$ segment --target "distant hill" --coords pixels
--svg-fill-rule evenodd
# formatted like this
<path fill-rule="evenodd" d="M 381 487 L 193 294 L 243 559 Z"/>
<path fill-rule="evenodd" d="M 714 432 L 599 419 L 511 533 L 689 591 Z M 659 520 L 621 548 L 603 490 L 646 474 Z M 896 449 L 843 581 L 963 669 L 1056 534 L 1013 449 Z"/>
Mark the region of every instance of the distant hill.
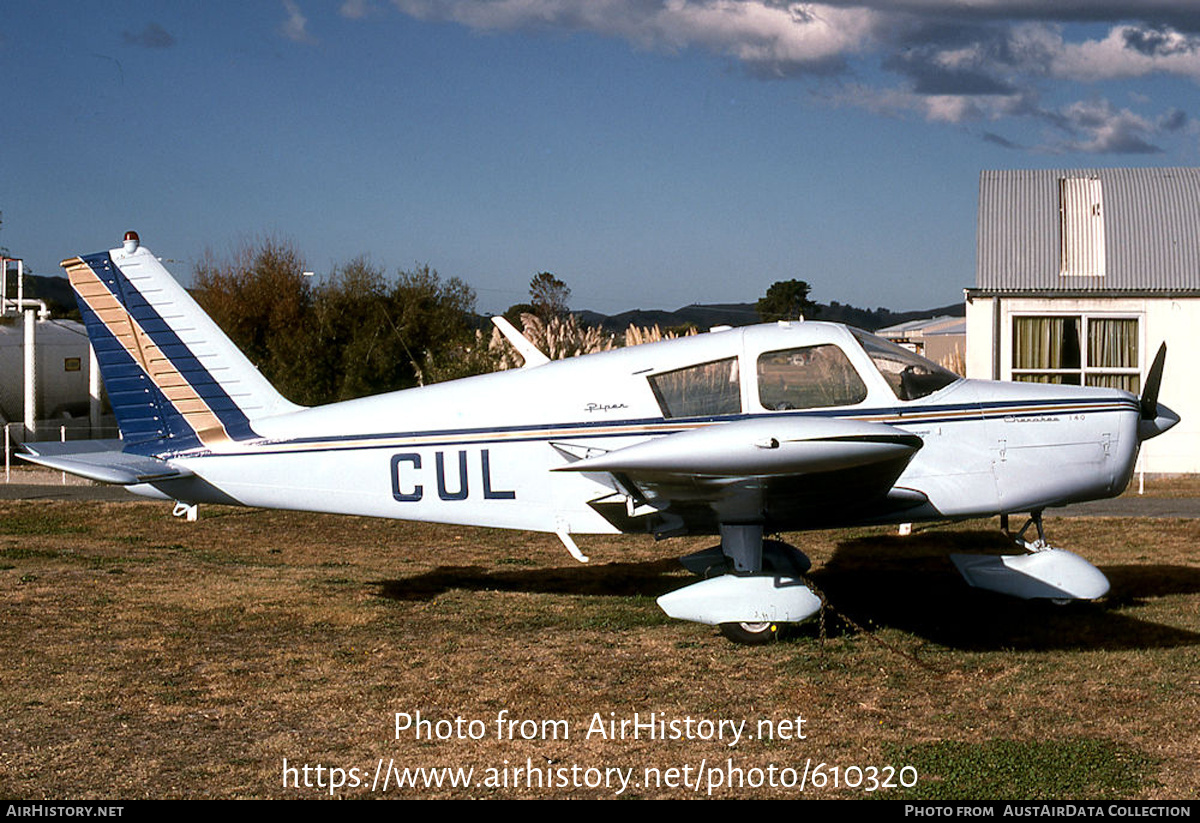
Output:
<path fill-rule="evenodd" d="M 32 299 L 40 299 L 45 301 L 54 317 L 67 317 L 80 320 L 78 308 L 74 293 L 66 277 L 60 276 L 45 276 L 25 274 L 25 297 Z M 15 289 L 15 284 L 10 282 L 9 287 Z M 15 290 L 9 297 L 16 298 Z"/>
<path fill-rule="evenodd" d="M 703 330 L 718 325 L 740 326 L 761 322 L 753 303 L 732 304 L 688 305 L 675 311 L 655 310 L 632 310 L 609 316 L 590 311 L 575 312 L 584 324 L 601 326 L 610 332 L 624 331 L 630 324 L 642 327 L 657 325 L 663 329 L 693 325 Z M 937 316 L 965 316 L 965 304 L 958 303 L 940 307 L 914 311 L 894 312 L 886 308 L 861 309 L 834 301 L 829 304 L 818 304 L 818 311 L 807 319 L 844 323 L 871 331 L 900 323 Z"/>
<path fill-rule="evenodd" d="M 733 303 L 729 304 L 693 304 L 673 311 L 633 309 L 610 316 L 587 310 L 574 312 L 585 325 L 600 326 L 611 332 L 622 332 L 632 324 L 641 327 L 658 326 L 664 330 L 692 325 L 702 330 L 719 325 L 741 326 L 761 322 L 753 303 Z M 844 323 L 870 331 L 908 321 L 937 316 L 965 316 L 965 304 L 961 303 L 917 311 L 894 312 L 886 308 L 861 309 L 834 301 L 829 304 L 818 304 L 818 312 L 806 319 Z M 65 277 L 26 275 L 26 290 L 28 296 L 46 300 L 54 316 L 79 318 L 73 291 Z M 490 320 L 481 317 L 479 328 L 490 328 Z"/>

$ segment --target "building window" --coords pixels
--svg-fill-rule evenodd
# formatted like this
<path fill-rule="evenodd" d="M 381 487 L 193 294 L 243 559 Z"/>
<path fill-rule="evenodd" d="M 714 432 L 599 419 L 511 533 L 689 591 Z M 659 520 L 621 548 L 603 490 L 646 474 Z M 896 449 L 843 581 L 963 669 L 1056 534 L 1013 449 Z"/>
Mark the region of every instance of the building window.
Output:
<path fill-rule="evenodd" d="M 1085 315 L 1060 315 L 1056 316 L 1026 316 L 1013 318 L 1013 381 L 1052 383 L 1118 388 L 1138 394 L 1140 390 L 1138 319 L 1131 318 L 1097 317 Z"/>
<path fill-rule="evenodd" d="M 1060 182 L 1060 225 L 1061 229 L 1060 276 L 1104 277 L 1106 272 L 1105 243 L 1105 226 L 1102 205 L 1102 193 L 1101 180 L 1094 178 L 1062 178 Z"/>

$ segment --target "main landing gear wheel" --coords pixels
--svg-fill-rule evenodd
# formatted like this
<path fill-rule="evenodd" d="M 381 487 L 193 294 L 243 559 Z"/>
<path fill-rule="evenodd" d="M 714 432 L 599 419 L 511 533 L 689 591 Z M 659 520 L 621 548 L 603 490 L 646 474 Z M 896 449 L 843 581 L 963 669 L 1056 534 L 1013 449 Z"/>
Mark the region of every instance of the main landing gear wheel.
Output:
<path fill-rule="evenodd" d="M 727 639 L 736 643 L 747 645 L 764 645 L 777 639 L 778 625 L 773 622 L 730 622 L 718 624 L 720 631 Z"/>

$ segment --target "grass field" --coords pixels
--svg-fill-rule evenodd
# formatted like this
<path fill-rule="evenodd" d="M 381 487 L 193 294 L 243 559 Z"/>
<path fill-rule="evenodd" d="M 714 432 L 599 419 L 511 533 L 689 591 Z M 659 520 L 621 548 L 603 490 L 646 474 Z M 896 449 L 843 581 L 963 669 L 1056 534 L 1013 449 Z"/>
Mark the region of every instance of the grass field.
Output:
<path fill-rule="evenodd" d="M 880 529 L 788 535 L 814 560 L 813 580 L 832 604 L 824 619 L 794 630 L 766 648 L 734 647 L 709 627 L 670 621 L 654 605 L 654 597 L 689 581 L 671 558 L 711 543 L 708 539 L 580 538 L 591 565 L 575 564 L 553 536 L 206 506 L 195 524 L 171 518 L 166 503 L 0 502 L 0 617 L 5 647 L 0 677 L 0 797 L 29 799 L 175 797 L 683 797 L 1075 798 L 1198 798 L 1200 790 L 1200 520 L 1046 519 L 1052 540 L 1095 561 L 1114 583 L 1106 602 L 1062 607 L 1018 602 L 965 587 L 944 555 L 952 551 L 1003 551 L 994 521 L 925 528 L 904 539 Z M 434 786 L 370 786 L 380 765 L 396 769 L 473 768 L 470 787 Z M 596 721 L 631 721 L 635 714 L 675 739 L 601 737 Z M 867 791 L 890 767 L 893 787 Z"/>

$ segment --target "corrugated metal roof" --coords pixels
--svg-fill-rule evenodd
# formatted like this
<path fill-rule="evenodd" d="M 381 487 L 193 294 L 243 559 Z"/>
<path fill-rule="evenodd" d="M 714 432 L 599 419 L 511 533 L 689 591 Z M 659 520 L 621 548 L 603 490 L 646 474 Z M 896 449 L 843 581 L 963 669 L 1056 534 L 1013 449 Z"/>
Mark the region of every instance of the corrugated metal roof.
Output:
<path fill-rule="evenodd" d="M 1148 168 L 1140 169 L 1032 170 L 988 171 L 981 172 L 977 244 L 977 288 L 986 290 L 1155 291 L 1169 292 L 1200 289 L 1200 168 Z M 1063 276 L 1060 202 L 1061 180 L 1088 178 L 1100 180 L 1104 227 L 1105 275 L 1097 277 Z"/>
<path fill-rule="evenodd" d="M 965 333 L 965 318 L 942 315 L 937 317 L 914 320 L 875 330 L 873 334 L 884 337 L 899 336 L 907 334 L 914 334 L 924 335 Z"/>

